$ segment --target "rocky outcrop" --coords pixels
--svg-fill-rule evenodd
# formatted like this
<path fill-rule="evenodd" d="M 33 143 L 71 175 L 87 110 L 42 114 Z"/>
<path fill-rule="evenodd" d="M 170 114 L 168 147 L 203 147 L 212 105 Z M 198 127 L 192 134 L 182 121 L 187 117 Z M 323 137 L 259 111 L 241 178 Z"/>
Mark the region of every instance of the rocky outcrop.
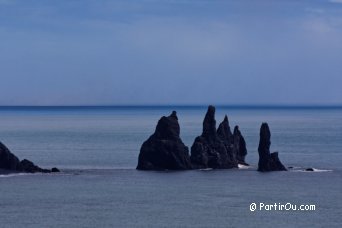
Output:
<path fill-rule="evenodd" d="M 234 152 L 233 152 L 236 156 L 236 158 L 238 162 L 238 164 L 241 164 L 247 166 L 249 165 L 245 162 L 245 158 L 247 154 L 247 152 L 246 143 L 244 138 L 241 133 L 238 126 L 235 126 L 234 130 L 233 139 L 233 148 Z"/>
<path fill-rule="evenodd" d="M 30 161 L 26 159 L 25 159 L 21 161 L 13 154 L 10 151 L 4 144 L 0 142 L 0 170 L 4 170 L 8 173 L 9 172 L 26 172 L 30 173 L 41 172 L 45 173 L 54 172 L 58 172 L 60 171 L 56 168 L 51 169 L 53 170 L 44 169 L 40 168 Z"/>
<path fill-rule="evenodd" d="M 4 144 L 0 142 L 0 169 L 9 170 L 20 170 L 20 160 L 13 154 L 12 154 L 9 150 Z"/>
<path fill-rule="evenodd" d="M 224 119 L 219 125 L 217 132 L 218 137 L 222 140 L 226 148 L 227 157 L 227 161 L 225 161 L 231 165 L 228 166 L 234 167 L 238 167 L 237 152 L 237 151 L 234 146 L 234 137 L 230 129 L 229 123 L 227 115 L 225 115 Z"/>
<path fill-rule="evenodd" d="M 55 167 L 54 166 L 51 170 L 52 173 L 59 172 L 61 171 L 57 168 Z"/>
<path fill-rule="evenodd" d="M 271 171 L 285 171 L 287 170 L 284 165 L 280 162 L 278 155 L 278 152 L 276 152 L 270 153 L 270 149 L 271 141 L 270 142 L 271 135 L 268 124 L 266 123 L 262 123 L 260 130 L 260 138 L 258 150 L 259 156 L 258 171 L 264 172 Z"/>
<path fill-rule="evenodd" d="M 228 119 L 226 117 L 220 128 L 219 126 L 218 133 L 216 130 L 215 107 L 209 106 L 205 117 L 203 123 L 203 131 L 201 135 L 196 138 L 191 148 L 191 162 L 194 168 L 205 168 L 224 169 L 237 167 L 237 163 L 233 156 L 231 152 L 232 151 L 230 147 L 231 143 L 231 137 L 229 131 Z"/>
<path fill-rule="evenodd" d="M 43 173 L 60 172 L 59 169 L 58 169 L 55 167 L 50 170 L 51 169 L 43 169 L 37 166 L 32 162 L 26 159 L 25 159 L 20 162 L 20 171 L 31 173 L 35 173 L 39 172 Z"/>
<path fill-rule="evenodd" d="M 233 135 L 230 128 L 228 119 L 227 115 L 225 115 L 224 120 L 220 123 L 218 128 L 217 131 L 218 136 L 224 141 L 228 144 L 232 144 Z"/>
<path fill-rule="evenodd" d="M 149 139 L 144 142 L 140 150 L 138 161 L 137 169 L 142 170 L 173 170 L 202 169 L 210 168 L 217 169 L 224 169 L 237 168 L 239 164 L 247 165 L 244 160 L 247 153 L 246 143 L 237 126 L 234 130 L 234 134 L 231 132 L 227 115 L 219 126 L 216 130 L 215 107 L 209 106 L 203 122 L 203 130 L 201 135 L 196 138 L 191 148 L 191 156 L 189 156 L 189 151 L 180 138 L 180 129 L 177 116 L 175 111 L 168 117 L 162 117 L 158 123 L 154 133 Z"/>
<path fill-rule="evenodd" d="M 158 122 L 154 134 L 150 136 L 148 140 L 144 142 L 140 150 L 137 169 L 140 170 L 186 170 L 192 168 L 190 161 L 189 150 L 184 144 L 180 138 L 180 129 L 177 116 L 174 110 L 171 115 L 167 117 L 163 116 Z"/>

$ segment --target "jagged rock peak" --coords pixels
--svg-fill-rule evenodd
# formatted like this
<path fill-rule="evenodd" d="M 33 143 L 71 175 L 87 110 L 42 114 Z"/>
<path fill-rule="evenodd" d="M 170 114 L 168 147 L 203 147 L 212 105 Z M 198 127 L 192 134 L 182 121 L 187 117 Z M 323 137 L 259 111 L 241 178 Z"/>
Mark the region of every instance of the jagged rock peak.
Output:
<path fill-rule="evenodd" d="M 172 111 L 172 114 L 171 112 L 170 117 L 175 118 L 177 120 L 178 120 L 177 113 L 176 111 Z"/>
<path fill-rule="evenodd" d="M 155 132 L 142 144 L 139 155 L 137 169 L 142 170 L 180 170 L 191 169 L 190 157 L 188 147 L 185 146 L 180 137 L 180 128 L 177 115 L 175 111 L 173 111 L 170 116 L 166 117 L 164 116 L 158 121 Z"/>
<path fill-rule="evenodd" d="M 166 117 L 164 116 L 159 120 L 154 134 L 159 138 L 161 139 L 178 138 L 180 134 L 180 127 L 178 122 L 178 118 L 176 112 L 177 111 L 173 111 L 170 116 Z"/>
<path fill-rule="evenodd" d="M 245 140 L 241 133 L 239 129 L 239 126 L 235 126 L 234 129 L 233 138 L 234 150 L 234 154 L 235 154 L 239 164 L 245 165 L 249 166 L 248 165 L 245 161 L 245 158 L 247 154 L 247 149 Z"/>
<path fill-rule="evenodd" d="M 203 122 L 203 129 L 202 136 L 205 137 L 209 137 L 216 136 L 216 128 L 215 111 L 215 107 L 211 105 L 208 108 L 208 109 Z"/>
<path fill-rule="evenodd" d="M 204 168 L 224 169 L 233 168 L 237 167 L 237 163 L 231 153 L 231 146 L 230 139 L 221 134 L 228 134 L 226 131 L 228 127 L 228 117 L 221 125 L 220 136 L 216 131 L 215 107 L 209 106 L 203 122 L 203 131 L 201 136 L 196 137 L 193 144 L 191 148 L 191 160 L 193 168 L 199 169 Z"/>
<path fill-rule="evenodd" d="M 271 139 L 271 133 L 269 127 L 267 123 L 262 123 L 260 130 L 260 138 L 258 150 L 259 155 L 258 170 L 259 171 L 263 172 L 272 171 L 285 171 L 287 170 L 284 165 L 280 161 L 278 156 L 278 152 L 276 152 L 270 153 L 270 148 L 271 142 L 270 137 Z"/>
<path fill-rule="evenodd" d="M 222 138 L 226 138 L 230 140 L 230 139 L 232 135 L 231 129 L 230 128 L 228 118 L 226 114 L 224 118 L 224 119 L 219 125 L 219 126 L 217 130 L 217 134 Z"/>
<path fill-rule="evenodd" d="M 260 130 L 260 137 L 259 146 L 258 150 L 265 150 L 269 152 L 270 150 L 271 140 L 270 142 L 271 134 L 269 127 L 267 123 L 262 123 Z"/>

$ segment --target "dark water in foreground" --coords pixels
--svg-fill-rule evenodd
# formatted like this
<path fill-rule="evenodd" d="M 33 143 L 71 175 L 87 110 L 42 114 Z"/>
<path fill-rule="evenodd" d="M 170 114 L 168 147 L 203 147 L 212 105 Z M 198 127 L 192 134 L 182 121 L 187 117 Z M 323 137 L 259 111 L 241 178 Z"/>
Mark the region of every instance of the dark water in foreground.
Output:
<path fill-rule="evenodd" d="M 342 180 L 342 109 L 263 109 L 217 108 L 216 121 L 221 121 L 227 112 L 232 126 L 237 123 L 246 139 L 249 153 L 246 160 L 251 164 L 251 169 L 237 170 L 169 172 L 143 172 L 135 170 L 140 145 L 154 130 L 157 121 L 161 115 L 168 115 L 173 108 L 169 107 L 139 108 L 65 108 L 43 109 L 28 108 L 20 109 L 0 109 L 0 140 L 4 143 L 20 158 L 27 158 L 44 167 L 58 166 L 64 172 L 54 175 L 18 175 L 0 176 L 0 227 L 261 227 L 340 227 L 342 220 Z M 256 173 L 258 133 L 262 121 L 268 121 L 272 134 L 272 149 L 280 151 L 280 158 L 286 166 L 303 167 L 314 167 L 321 172 L 302 172 L 298 171 L 265 173 Z M 182 137 L 186 145 L 191 146 L 194 138 L 201 133 L 201 123 L 205 113 L 205 108 L 178 108 L 178 115 L 180 120 Z M 252 202 L 268 204 L 311 204 L 316 206 L 316 211 L 258 211 L 251 212 L 249 207 Z"/>

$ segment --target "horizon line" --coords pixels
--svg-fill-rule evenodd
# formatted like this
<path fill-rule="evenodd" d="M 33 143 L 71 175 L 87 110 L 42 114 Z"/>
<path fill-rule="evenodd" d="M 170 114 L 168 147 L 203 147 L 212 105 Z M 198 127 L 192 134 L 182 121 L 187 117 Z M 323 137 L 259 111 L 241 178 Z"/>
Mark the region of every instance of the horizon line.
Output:
<path fill-rule="evenodd" d="M 179 104 L 126 104 L 119 105 L 0 105 L 0 109 L 13 108 L 161 108 L 165 107 L 196 108 L 205 108 L 211 105 L 220 108 L 310 108 L 342 108 L 342 104 L 301 104 L 295 104 L 297 105 L 289 104 L 242 104 L 240 105 L 234 104 Z"/>

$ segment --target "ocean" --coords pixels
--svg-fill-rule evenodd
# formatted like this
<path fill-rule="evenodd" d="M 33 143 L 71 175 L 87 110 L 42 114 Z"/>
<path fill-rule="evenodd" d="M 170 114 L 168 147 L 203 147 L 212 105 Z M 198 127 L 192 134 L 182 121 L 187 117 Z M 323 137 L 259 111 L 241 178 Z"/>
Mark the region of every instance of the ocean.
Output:
<path fill-rule="evenodd" d="M 217 127 L 227 113 L 231 128 L 238 124 L 247 144 L 248 154 L 245 161 L 250 164 L 249 169 L 173 171 L 139 171 L 135 169 L 141 144 L 153 133 L 157 122 L 161 116 L 169 114 L 176 109 L 180 123 L 182 140 L 190 148 L 196 136 L 201 134 L 206 107 L 198 106 L 166 106 L 126 107 L 0 107 L 0 140 L 16 155 L 21 159 L 27 158 L 43 168 L 59 167 L 62 172 L 58 174 L 22 174 L 0 175 L 0 227 L 200 227 L 342 227 L 342 108 L 334 107 L 217 107 L 216 112 Z M 295 167 L 290 172 L 257 173 L 259 130 L 262 122 L 268 122 L 272 135 L 271 151 L 279 151 L 279 156 L 284 165 Z M 290 206 L 298 208 L 302 205 L 314 205 L 316 210 L 287 210 Z M 317 172 L 303 172 L 302 169 L 314 168 Z M 257 206 L 255 211 L 250 211 L 252 202 Z M 286 209 L 279 210 L 280 205 L 285 205 Z M 271 208 L 276 203 L 277 209 Z"/>

